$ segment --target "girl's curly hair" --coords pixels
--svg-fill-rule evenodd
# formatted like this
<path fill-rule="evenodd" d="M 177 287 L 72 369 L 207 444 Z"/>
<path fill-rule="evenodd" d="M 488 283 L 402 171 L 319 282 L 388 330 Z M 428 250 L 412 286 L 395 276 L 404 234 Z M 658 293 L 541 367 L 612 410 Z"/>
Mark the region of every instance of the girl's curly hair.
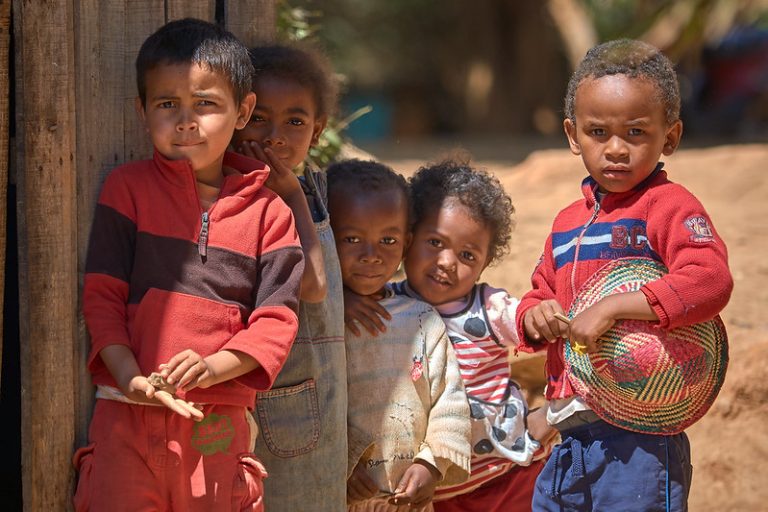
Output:
<path fill-rule="evenodd" d="M 443 205 L 446 199 L 454 198 L 467 208 L 473 218 L 487 227 L 491 233 L 491 240 L 489 250 L 489 264 L 499 261 L 509 250 L 509 243 L 514 223 L 512 218 L 514 207 L 510 198 L 497 178 L 485 170 L 473 168 L 468 162 L 451 159 L 421 167 L 410 179 L 411 194 L 414 213 L 414 224 L 418 224 L 424 217 Z"/>

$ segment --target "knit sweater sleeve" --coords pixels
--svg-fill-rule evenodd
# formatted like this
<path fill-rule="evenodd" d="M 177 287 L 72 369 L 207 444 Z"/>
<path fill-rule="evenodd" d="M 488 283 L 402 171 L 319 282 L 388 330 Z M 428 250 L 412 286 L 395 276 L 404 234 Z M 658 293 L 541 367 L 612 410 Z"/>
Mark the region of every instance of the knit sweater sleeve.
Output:
<path fill-rule="evenodd" d="M 415 458 L 423 460 L 435 466 L 442 474 L 441 485 L 453 485 L 464 481 L 469 477 L 471 450 L 470 444 L 471 436 L 470 412 L 456 357 L 447 335 L 442 319 L 435 311 L 429 320 L 430 324 L 427 329 L 426 352 L 426 359 L 430 390 L 431 403 L 425 440 Z"/>
<path fill-rule="evenodd" d="M 668 184 L 655 194 L 649 204 L 647 233 L 649 242 L 668 268 L 669 273 L 660 279 L 643 286 L 642 291 L 659 319 L 660 327 L 669 329 L 711 319 L 723 309 L 729 300 L 733 285 L 732 277 L 728 267 L 726 246 L 716 231 L 709 216 L 699 201 L 681 185 Z"/>
<path fill-rule="evenodd" d="M 519 342 L 518 349 L 524 352 L 534 352 L 546 349 L 548 344 L 534 342 L 526 337 L 523 322 L 526 313 L 533 307 L 537 305 L 543 300 L 556 299 L 555 288 L 555 265 L 552 247 L 552 235 L 550 234 L 547 238 L 543 252 L 531 277 L 532 288 L 521 299 L 516 312 L 516 325 Z"/>
<path fill-rule="evenodd" d="M 298 298 L 304 264 L 303 256 L 291 211 L 275 194 L 265 211 L 259 259 L 259 274 L 253 310 L 247 319 L 245 328 L 236 333 L 221 349 L 243 352 L 256 360 L 259 366 L 254 370 L 238 378 L 239 382 L 257 390 L 265 390 L 270 388 L 287 357 L 298 330 Z"/>

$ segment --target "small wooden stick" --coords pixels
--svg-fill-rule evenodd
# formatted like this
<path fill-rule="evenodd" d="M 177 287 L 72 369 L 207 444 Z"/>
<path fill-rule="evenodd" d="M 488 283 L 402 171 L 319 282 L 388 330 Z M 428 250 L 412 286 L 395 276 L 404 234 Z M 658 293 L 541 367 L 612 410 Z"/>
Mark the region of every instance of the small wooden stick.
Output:
<path fill-rule="evenodd" d="M 580 354 L 583 355 L 587 353 L 587 346 L 576 342 L 570 342 L 574 350 L 575 351 Z M 564 315 L 560 313 L 555 313 L 554 316 L 557 319 L 567 324 L 570 324 L 570 319 Z"/>

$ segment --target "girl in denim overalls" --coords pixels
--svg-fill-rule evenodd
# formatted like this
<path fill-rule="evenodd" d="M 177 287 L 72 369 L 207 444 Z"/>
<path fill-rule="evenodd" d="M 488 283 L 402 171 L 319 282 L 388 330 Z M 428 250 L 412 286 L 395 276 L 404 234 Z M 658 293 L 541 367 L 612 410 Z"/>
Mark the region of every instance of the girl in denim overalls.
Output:
<path fill-rule="evenodd" d="M 237 151 L 264 161 L 272 169 L 267 185 L 287 203 L 294 215 L 305 259 L 299 315 L 299 331 L 287 361 L 271 390 L 258 394 L 254 415 L 260 427 L 255 449 L 270 475 L 264 482 L 265 509 L 273 511 L 338 511 L 346 508 L 347 429 L 346 424 L 347 392 L 341 279 L 338 258 L 326 208 L 325 174 L 305 162 L 310 147 L 316 143 L 335 105 L 336 89 L 325 58 L 312 49 L 286 46 L 270 46 L 250 49 L 255 70 L 253 89 L 257 96 L 257 105 L 247 127 L 234 135 L 233 144 Z"/>

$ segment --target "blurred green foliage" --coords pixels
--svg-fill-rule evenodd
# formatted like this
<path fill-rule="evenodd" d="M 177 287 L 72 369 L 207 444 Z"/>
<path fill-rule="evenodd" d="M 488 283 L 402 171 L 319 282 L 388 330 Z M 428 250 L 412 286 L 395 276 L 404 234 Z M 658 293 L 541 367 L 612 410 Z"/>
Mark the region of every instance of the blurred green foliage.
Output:
<path fill-rule="evenodd" d="M 315 165 L 323 169 L 337 160 L 345 144 L 351 144 L 344 132 L 351 122 L 371 111 L 373 107 L 367 106 L 359 109 L 344 119 L 330 118 L 325 129 L 320 136 L 317 144 L 310 148 L 308 158 Z M 279 38 L 289 41 L 296 41 L 313 38 L 319 26 L 319 19 L 323 16 L 319 10 L 313 10 L 293 5 L 287 0 L 278 0 L 277 5 L 277 32 Z"/>

